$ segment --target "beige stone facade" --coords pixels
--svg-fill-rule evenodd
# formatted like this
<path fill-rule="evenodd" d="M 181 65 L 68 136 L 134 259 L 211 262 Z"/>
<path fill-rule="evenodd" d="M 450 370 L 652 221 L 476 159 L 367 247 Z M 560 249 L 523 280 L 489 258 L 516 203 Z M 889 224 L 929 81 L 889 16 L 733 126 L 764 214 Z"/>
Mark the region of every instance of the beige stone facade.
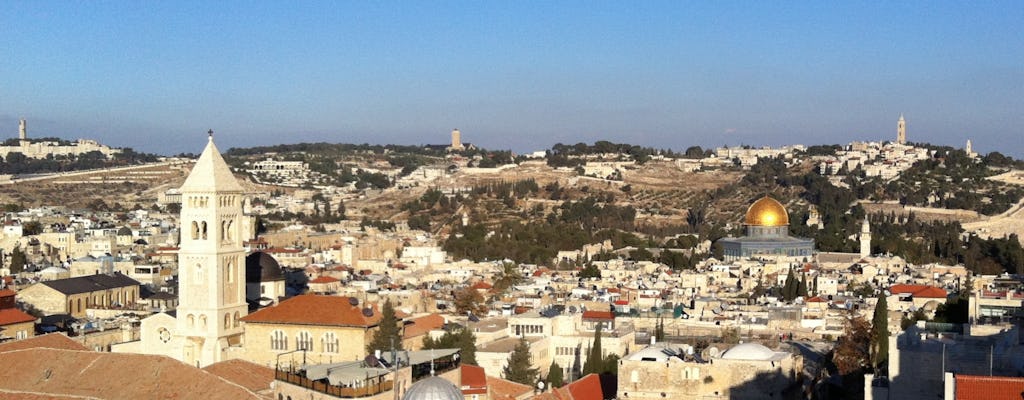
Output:
<path fill-rule="evenodd" d="M 278 362 L 282 364 L 309 362 L 310 363 L 327 363 L 358 360 L 366 355 L 366 347 L 377 327 L 352 327 L 282 324 L 260 323 L 247 322 L 244 326 L 245 335 L 244 358 L 254 363 L 275 367 Z M 297 351 L 304 348 L 305 352 Z"/>

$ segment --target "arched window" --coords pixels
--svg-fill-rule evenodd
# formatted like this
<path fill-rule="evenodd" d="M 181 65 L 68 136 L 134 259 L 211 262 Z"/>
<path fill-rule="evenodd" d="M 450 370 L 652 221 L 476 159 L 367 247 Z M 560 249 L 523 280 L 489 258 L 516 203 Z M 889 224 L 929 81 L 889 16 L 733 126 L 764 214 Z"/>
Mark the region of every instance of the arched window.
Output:
<path fill-rule="evenodd" d="M 237 328 L 238 326 L 239 328 L 239 312 L 236 311 L 233 316 L 233 327 Z"/>
<path fill-rule="evenodd" d="M 193 221 L 191 223 L 191 239 L 193 240 L 197 240 L 199 239 L 200 229 L 198 223 L 199 222 Z"/>
<path fill-rule="evenodd" d="M 223 241 L 227 240 L 228 236 L 227 235 L 227 221 L 221 221 L 220 240 Z"/>
<path fill-rule="evenodd" d="M 225 273 L 227 274 L 225 281 L 229 283 L 233 283 L 235 279 L 234 280 L 235 273 L 234 268 L 235 268 L 234 264 L 234 260 L 230 259 L 226 263 Z"/>
<path fill-rule="evenodd" d="M 199 318 L 200 324 L 200 328 L 202 329 L 206 329 L 207 327 L 207 317 L 205 314 L 201 314 Z"/>
<path fill-rule="evenodd" d="M 224 329 L 230 329 L 231 327 L 231 317 L 230 313 L 226 313 L 225 315 L 224 313 L 224 326 L 223 324 Z"/>
<path fill-rule="evenodd" d="M 310 333 L 306 331 L 302 331 L 297 334 L 296 339 L 296 350 L 312 350 L 312 338 Z"/>
<path fill-rule="evenodd" d="M 230 220 L 226 221 L 226 227 L 225 238 L 228 240 L 233 240 L 233 235 L 234 237 L 232 230 L 233 220 Z"/>
<path fill-rule="evenodd" d="M 208 239 L 207 238 L 207 234 L 208 230 L 207 224 L 205 221 L 201 222 L 201 238 L 204 240 Z"/>
<path fill-rule="evenodd" d="M 337 353 L 339 349 L 337 336 L 332 332 L 326 332 L 321 339 L 323 351 L 327 353 Z"/>
<path fill-rule="evenodd" d="M 279 330 L 274 330 L 271 334 L 271 350 L 288 350 L 287 341 L 287 335 L 283 331 Z"/>
<path fill-rule="evenodd" d="M 188 327 L 190 328 L 194 328 L 195 324 L 195 319 L 194 315 L 190 314 L 187 317 Z"/>

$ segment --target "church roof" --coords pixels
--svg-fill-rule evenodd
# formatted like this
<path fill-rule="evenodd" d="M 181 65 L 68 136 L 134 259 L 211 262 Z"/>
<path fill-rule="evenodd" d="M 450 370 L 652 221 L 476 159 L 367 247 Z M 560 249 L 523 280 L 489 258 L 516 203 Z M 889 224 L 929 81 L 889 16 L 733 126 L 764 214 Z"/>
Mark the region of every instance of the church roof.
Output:
<path fill-rule="evenodd" d="M 117 288 L 129 286 L 140 286 L 139 282 L 119 272 L 111 274 L 101 274 L 89 275 L 65 279 L 46 281 L 40 283 L 66 295 L 76 294 Z"/>
<path fill-rule="evenodd" d="M 237 181 L 215 145 L 211 134 L 208 143 L 181 188 L 182 192 L 189 191 L 228 191 L 241 192 L 245 190 Z"/>
<path fill-rule="evenodd" d="M 381 315 L 376 306 L 372 306 L 366 312 L 365 305 L 348 297 L 337 296 L 299 295 L 283 301 L 275 306 L 261 309 L 242 318 L 247 323 L 305 324 L 312 325 L 371 327 L 379 324 Z"/>

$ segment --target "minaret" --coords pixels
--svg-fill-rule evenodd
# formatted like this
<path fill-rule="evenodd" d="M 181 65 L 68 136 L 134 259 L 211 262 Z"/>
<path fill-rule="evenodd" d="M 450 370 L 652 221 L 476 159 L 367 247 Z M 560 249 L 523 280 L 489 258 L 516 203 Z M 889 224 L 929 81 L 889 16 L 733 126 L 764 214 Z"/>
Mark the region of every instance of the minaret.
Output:
<path fill-rule="evenodd" d="M 871 236 L 869 223 L 867 216 L 863 221 L 860 236 L 860 257 L 863 258 L 870 256 L 871 252 Z"/>
<path fill-rule="evenodd" d="M 906 122 L 902 113 L 901 112 L 897 125 L 897 144 L 906 144 Z"/>
<path fill-rule="evenodd" d="M 24 119 L 20 119 L 19 124 L 19 139 L 25 141 L 23 140 L 27 140 L 27 121 Z"/>
<path fill-rule="evenodd" d="M 973 156 L 973 152 L 971 140 L 969 138 L 966 142 L 965 151 L 966 152 L 968 156 Z"/>
<path fill-rule="evenodd" d="M 231 345 L 237 345 L 243 332 L 238 319 L 248 314 L 245 298 L 245 253 L 242 246 L 243 238 L 240 229 L 242 218 L 243 188 L 236 180 L 214 144 L 211 129 L 207 145 L 181 188 L 182 202 L 180 222 L 181 230 L 181 241 L 178 259 L 179 299 L 176 320 L 178 334 L 185 337 L 180 361 L 201 367 L 223 360 L 223 352 Z"/>

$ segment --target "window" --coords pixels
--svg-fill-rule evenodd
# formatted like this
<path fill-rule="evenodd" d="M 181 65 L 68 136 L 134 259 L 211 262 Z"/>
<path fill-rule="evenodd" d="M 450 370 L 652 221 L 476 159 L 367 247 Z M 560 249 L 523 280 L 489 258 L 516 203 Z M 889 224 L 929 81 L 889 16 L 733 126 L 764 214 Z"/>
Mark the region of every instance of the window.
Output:
<path fill-rule="evenodd" d="M 240 326 L 239 321 L 239 312 L 236 311 L 233 316 L 233 327 L 237 328 Z"/>
<path fill-rule="evenodd" d="M 16 339 L 20 340 L 21 339 L 26 339 L 28 336 L 27 332 L 25 330 L 21 330 L 16 333 Z"/>
<path fill-rule="evenodd" d="M 201 226 L 201 238 L 204 240 L 208 239 L 207 238 L 207 231 L 208 231 L 207 227 L 207 223 L 204 221 L 203 221 L 200 226 Z"/>
<path fill-rule="evenodd" d="M 231 317 L 229 313 L 224 315 L 224 329 L 230 329 L 231 327 Z"/>
<path fill-rule="evenodd" d="M 312 350 L 312 339 L 310 333 L 306 331 L 303 331 L 298 333 L 296 337 L 296 350 Z"/>
<path fill-rule="evenodd" d="M 199 318 L 200 324 L 200 328 L 202 329 L 206 329 L 207 327 L 207 318 L 205 314 L 201 314 Z"/>
<path fill-rule="evenodd" d="M 193 221 L 191 223 L 191 239 L 194 240 L 198 240 L 200 231 L 198 223 L 199 222 Z"/>
<path fill-rule="evenodd" d="M 195 324 L 195 319 L 194 315 L 190 314 L 187 316 L 188 326 L 190 328 L 194 328 Z"/>
<path fill-rule="evenodd" d="M 339 349 L 338 344 L 338 339 L 334 332 L 328 332 L 323 335 L 322 339 L 322 343 L 323 351 L 327 353 L 337 353 Z"/>
<path fill-rule="evenodd" d="M 271 350 L 288 350 L 287 341 L 287 336 L 282 330 L 276 330 L 271 333 Z"/>

